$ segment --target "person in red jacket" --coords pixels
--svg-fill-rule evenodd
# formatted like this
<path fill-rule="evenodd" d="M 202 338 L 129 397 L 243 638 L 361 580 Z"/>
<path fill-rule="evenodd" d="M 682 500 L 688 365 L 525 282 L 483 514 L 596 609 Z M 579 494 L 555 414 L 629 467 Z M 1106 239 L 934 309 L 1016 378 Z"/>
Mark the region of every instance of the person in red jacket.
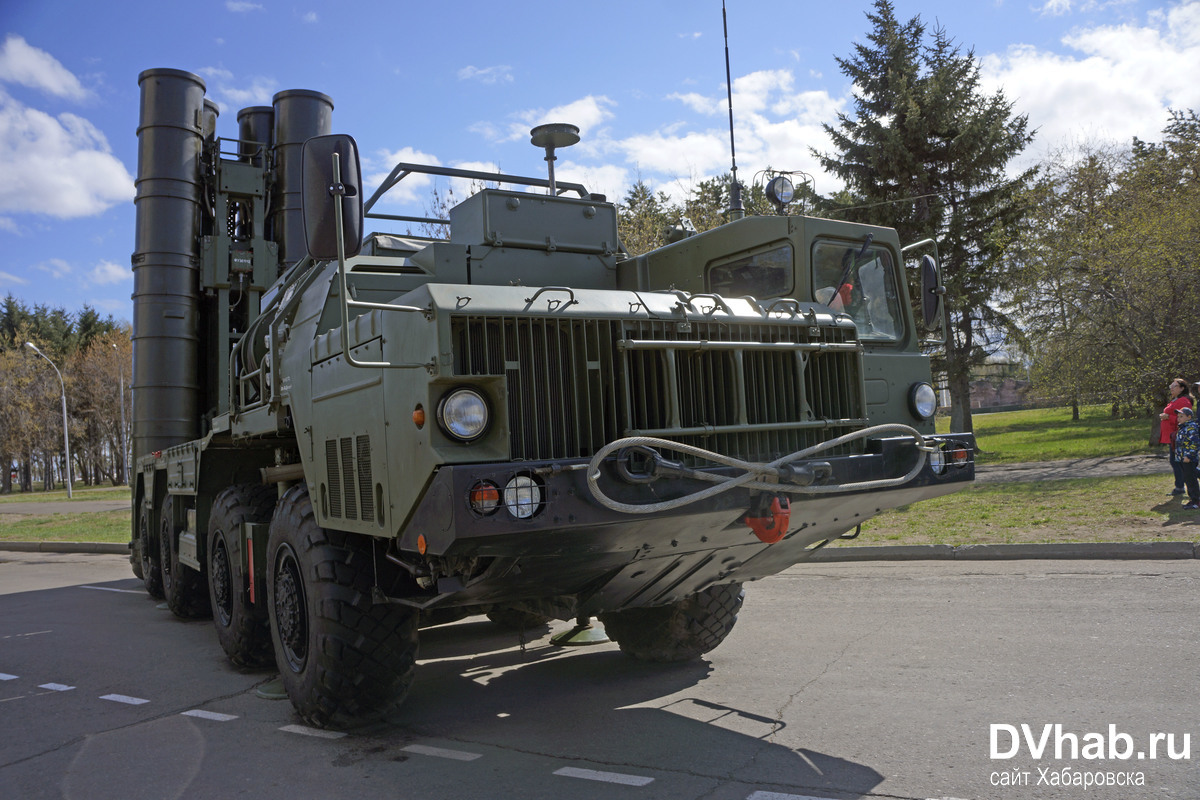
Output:
<path fill-rule="evenodd" d="M 1184 493 L 1183 471 L 1181 463 L 1177 459 L 1175 441 L 1178 423 L 1176 416 L 1178 410 L 1185 407 L 1191 408 L 1192 402 L 1188 393 L 1189 385 L 1183 378 L 1174 378 L 1168 388 L 1170 400 L 1159 416 L 1161 421 L 1160 430 L 1160 443 L 1169 445 L 1169 459 L 1173 469 L 1175 485 L 1170 494 L 1175 495 L 1180 495 Z"/>

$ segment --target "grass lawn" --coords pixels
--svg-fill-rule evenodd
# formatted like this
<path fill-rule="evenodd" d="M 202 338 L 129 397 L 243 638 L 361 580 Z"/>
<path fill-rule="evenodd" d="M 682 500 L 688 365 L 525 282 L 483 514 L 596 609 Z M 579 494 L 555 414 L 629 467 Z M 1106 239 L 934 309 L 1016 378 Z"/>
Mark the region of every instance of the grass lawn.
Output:
<path fill-rule="evenodd" d="M 39 515 L 0 514 L 0 541 L 20 541 L 25 542 L 48 541 L 97 542 L 128 543 L 131 534 L 130 509 L 95 512 L 79 512 Z"/>
<path fill-rule="evenodd" d="M 1128 420 L 1111 418 L 1108 406 L 1081 406 L 1079 422 L 1072 422 L 1070 408 L 1041 409 L 973 415 L 973 424 L 980 452 L 977 461 L 984 464 L 1014 463 L 1096 457 L 1108 457 L 1153 452 L 1148 445 L 1151 421 L 1145 418 Z M 938 432 L 949 432 L 949 418 L 939 418 Z"/>
<path fill-rule="evenodd" d="M 1158 475 L 1031 482 L 976 484 L 962 491 L 881 514 L 865 523 L 856 545 L 909 544 L 944 544 L 948 545 L 1018 543 L 1192 541 L 1200 534 L 1200 512 L 1182 510 L 1180 498 L 1167 495 L 1171 479 L 1169 475 Z"/>
<path fill-rule="evenodd" d="M 111 486 L 106 485 L 89 487 L 81 486 L 73 487 L 73 496 L 72 501 L 91 500 L 130 500 L 130 488 L 126 486 Z M 25 492 L 15 491 L 11 494 L 5 495 L 0 495 L 0 504 L 15 503 L 46 502 L 67 502 L 68 498 L 65 489 L 57 489 L 47 492 L 41 490 L 40 483 L 35 483 L 34 492 Z"/>

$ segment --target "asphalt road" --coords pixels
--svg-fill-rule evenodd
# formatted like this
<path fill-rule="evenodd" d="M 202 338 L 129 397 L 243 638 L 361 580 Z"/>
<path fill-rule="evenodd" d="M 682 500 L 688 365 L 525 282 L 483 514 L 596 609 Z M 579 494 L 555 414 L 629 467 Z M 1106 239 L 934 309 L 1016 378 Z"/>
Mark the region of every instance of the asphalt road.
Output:
<path fill-rule="evenodd" d="M 301 727 L 288 702 L 261 699 L 254 690 L 272 674 L 236 670 L 225 661 L 208 622 L 180 622 L 143 593 L 120 556 L 0 552 L 0 797 L 27 798 L 542 798 L 786 800 L 797 798 L 1200 798 L 1200 704 L 1193 693 L 1200 646 L 1196 608 L 1199 562 L 949 562 L 805 565 L 749 586 L 740 622 L 726 643 L 699 662 L 672 667 L 637 664 L 609 645 L 562 650 L 537 637 L 522 650 L 516 636 L 481 620 L 424 630 L 417 684 L 394 724 L 327 739 Z M 1096 788 L 1038 784 L 1086 773 L 1145 785 Z M 1130 757 L 1094 760 L 1096 736 Z M 1054 724 L 1040 758 L 1033 758 L 1020 726 L 1029 726 L 1033 748 Z M 1014 745 L 1007 729 L 1012 725 L 1021 746 L 1013 758 L 998 758 Z M 1072 759 L 1070 733 L 1083 751 Z"/>

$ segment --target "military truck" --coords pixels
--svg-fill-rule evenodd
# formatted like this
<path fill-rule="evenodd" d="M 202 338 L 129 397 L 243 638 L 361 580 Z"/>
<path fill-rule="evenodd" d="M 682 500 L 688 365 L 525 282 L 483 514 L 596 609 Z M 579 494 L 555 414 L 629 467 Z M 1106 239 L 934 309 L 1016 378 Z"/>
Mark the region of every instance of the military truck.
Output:
<path fill-rule="evenodd" d="M 419 628 L 482 613 L 503 625 L 532 628 L 557 618 L 608 637 L 632 658 L 669 662 L 696 658 L 718 646 L 735 624 L 745 584 L 799 563 L 883 510 L 961 489 L 974 478 L 970 434 L 934 435 L 936 397 L 923 344 L 941 325 L 941 294 L 932 242 L 904 249 L 893 230 L 799 215 L 742 216 L 639 256 L 623 251 L 613 202 L 554 176 L 555 151 L 579 140 L 570 124 L 539 125 L 530 135 L 550 166 L 546 179 L 400 163 L 366 201 L 354 139 L 332 133 L 332 99 L 314 90 L 280 91 L 271 105 L 239 110 L 236 139 L 217 136 L 218 111 L 199 76 L 173 68 L 142 72 L 134 267 L 134 480 L 131 564 L 149 592 L 181 617 L 212 616 L 222 648 L 236 665 L 275 665 L 298 715 L 315 726 L 344 725 L 390 713 L 402 702 L 414 677 Z M 376 212 L 379 198 L 410 174 L 483 181 L 489 186 L 450 210 L 445 236 L 414 236 L 412 226 L 438 221 Z M 776 180 L 770 190 L 784 212 L 788 186 Z"/>

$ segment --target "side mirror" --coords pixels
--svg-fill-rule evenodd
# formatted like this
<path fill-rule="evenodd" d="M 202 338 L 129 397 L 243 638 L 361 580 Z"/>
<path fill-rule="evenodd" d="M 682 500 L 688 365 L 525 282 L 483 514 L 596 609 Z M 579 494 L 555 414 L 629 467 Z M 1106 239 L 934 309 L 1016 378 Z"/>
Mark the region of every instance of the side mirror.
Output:
<path fill-rule="evenodd" d="M 940 283 L 940 278 L 937 263 L 931 255 L 924 255 L 921 260 L 920 272 L 921 311 L 924 324 L 928 328 L 934 328 L 941 316 L 941 304 L 945 289 Z"/>
<path fill-rule="evenodd" d="M 361 248 L 363 232 L 363 206 L 361 172 L 356 142 L 351 136 L 334 134 L 310 138 L 304 143 L 302 153 L 302 209 L 306 242 L 309 255 L 316 260 L 334 260 L 339 258 L 339 232 L 344 243 L 344 257 L 358 255 Z M 339 174 L 334 173 L 334 155 L 339 161 Z"/>

